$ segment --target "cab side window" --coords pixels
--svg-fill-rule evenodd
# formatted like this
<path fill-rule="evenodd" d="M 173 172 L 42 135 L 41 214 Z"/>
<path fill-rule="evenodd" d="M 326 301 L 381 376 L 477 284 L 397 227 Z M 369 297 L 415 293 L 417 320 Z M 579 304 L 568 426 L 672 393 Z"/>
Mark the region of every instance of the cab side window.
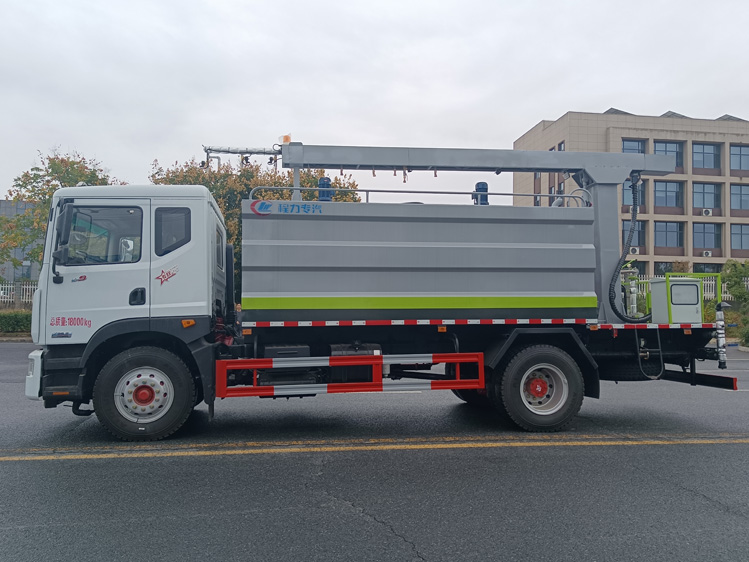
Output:
<path fill-rule="evenodd" d="M 88 265 L 139 262 L 141 255 L 142 223 L 142 209 L 138 207 L 110 207 L 78 206 L 74 209 L 68 240 L 68 265 Z"/>
<path fill-rule="evenodd" d="M 216 232 L 216 263 L 218 268 L 223 271 L 224 267 L 224 255 L 225 249 L 223 240 L 223 236 L 220 230 L 217 227 Z"/>
<path fill-rule="evenodd" d="M 155 254 L 158 256 L 163 256 L 187 244 L 191 239 L 191 214 L 189 208 L 170 208 L 164 207 L 155 209 Z"/>

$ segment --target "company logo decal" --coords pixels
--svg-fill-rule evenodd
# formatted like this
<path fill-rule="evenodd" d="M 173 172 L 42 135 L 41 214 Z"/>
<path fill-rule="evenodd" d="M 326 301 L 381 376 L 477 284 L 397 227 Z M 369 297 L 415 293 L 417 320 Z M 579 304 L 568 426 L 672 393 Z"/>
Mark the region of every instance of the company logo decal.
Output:
<path fill-rule="evenodd" d="M 314 203 L 288 203 L 281 202 L 277 203 L 278 209 L 277 213 L 286 214 L 322 214 L 322 205 Z"/>
<path fill-rule="evenodd" d="M 159 275 L 154 278 L 160 280 L 162 285 L 177 274 L 179 270 L 178 266 L 174 266 L 167 270 L 162 270 L 160 275 Z"/>
<path fill-rule="evenodd" d="M 253 213 L 260 216 L 265 216 L 269 215 L 272 209 L 272 203 L 265 201 L 258 200 L 252 202 L 250 208 Z"/>
<path fill-rule="evenodd" d="M 300 203 L 276 202 L 276 213 L 281 214 L 296 214 L 300 215 L 319 214 L 323 214 L 323 206 L 317 203 Z M 273 210 L 273 203 L 265 201 L 257 201 L 253 202 L 250 206 L 251 211 L 258 216 L 268 216 Z"/>
<path fill-rule="evenodd" d="M 87 278 L 86 275 L 82 275 L 78 277 L 72 279 L 72 282 L 79 282 L 86 281 Z"/>

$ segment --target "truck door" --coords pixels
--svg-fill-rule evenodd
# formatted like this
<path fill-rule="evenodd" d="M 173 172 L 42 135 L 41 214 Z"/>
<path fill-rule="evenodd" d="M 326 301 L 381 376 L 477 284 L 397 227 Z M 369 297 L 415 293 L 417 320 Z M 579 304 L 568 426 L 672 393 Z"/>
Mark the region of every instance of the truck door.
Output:
<path fill-rule="evenodd" d="M 60 246 L 60 236 L 55 237 L 55 250 L 63 249 L 66 255 L 58 260 L 56 267 L 58 275 L 57 280 L 50 278 L 47 289 L 47 304 L 46 317 L 41 319 L 45 326 L 47 344 L 85 344 L 97 330 L 108 324 L 127 319 L 142 319 L 148 321 L 150 314 L 149 278 L 150 274 L 150 199 L 99 199 L 79 198 L 65 203 L 71 216 L 67 232 L 62 234 L 68 243 Z"/>
<path fill-rule="evenodd" d="M 169 199 L 161 197 L 152 199 L 153 222 L 152 220 L 153 244 L 152 266 L 153 274 L 150 279 L 151 297 L 151 318 L 210 316 L 211 312 L 208 289 L 208 275 L 205 257 L 206 247 L 205 224 L 205 201 L 200 199 Z"/>

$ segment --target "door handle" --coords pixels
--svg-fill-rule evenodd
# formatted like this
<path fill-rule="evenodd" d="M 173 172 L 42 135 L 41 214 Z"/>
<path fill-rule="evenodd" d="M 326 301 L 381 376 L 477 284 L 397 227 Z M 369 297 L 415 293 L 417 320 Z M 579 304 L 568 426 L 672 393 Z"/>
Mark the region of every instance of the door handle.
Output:
<path fill-rule="evenodd" d="M 146 289 L 141 287 L 142 288 L 137 288 L 132 290 L 129 296 L 129 304 L 134 306 L 135 305 L 144 305 L 146 302 Z"/>

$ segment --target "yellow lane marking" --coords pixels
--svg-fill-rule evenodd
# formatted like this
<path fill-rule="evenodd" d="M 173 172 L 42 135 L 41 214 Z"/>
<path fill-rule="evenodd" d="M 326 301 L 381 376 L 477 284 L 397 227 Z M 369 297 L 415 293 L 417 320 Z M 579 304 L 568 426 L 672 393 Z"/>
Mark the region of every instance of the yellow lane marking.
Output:
<path fill-rule="evenodd" d="M 273 441 L 260 441 L 193 443 L 150 442 L 86 447 L 64 447 L 44 448 L 0 449 L 0 457 L 14 453 L 58 453 L 88 451 L 123 451 L 127 452 L 145 449 L 151 451 L 156 449 L 169 450 L 211 448 L 220 449 L 226 448 L 269 447 L 283 447 L 293 445 L 305 446 L 314 445 L 364 445 L 386 443 L 427 443 L 488 441 L 495 442 L 510 442 L 519 441 L 532 444 L 550 441 L 587 440 L 626 440 L 630 441 L 655 440 L 716 439 L 722 442 L 726 439 L 749 439 L 749 434 L 743 433 L 679 434 L 629 434 L 625 433 L 595 434 L 577 434 L 570 436 L 556 433 L 542 434 L 533 434 L 521 433 L 499 437 L 495 435 L 473 435 L 426 437 L 396 438 L 316 439 Z"/>
<path fill-rule="evenodd" d="M 192 445 L 193 450 L 164 449 L 139 450 L 131 448 L 123 448 L 119 451 L 92 453 L 66 453 L 59 451 L 48 454 L 35 454 L 29 449 L 24 454 L 0 456 L 0 462 L 67 460 L 97 460 L 116 459 L 227 456 L 267 454 L 315 453 L 402 450 L 432 450 L 498 448 L 620 446 L 710 445 L 727 444 L 749 444 L 749 437 L 702 438 L 695 437 L 612 439 L 599 436 L 591 439 L 574 438 L 541 440 L 537 439 L 523 440 L 506 439 L 500 440 L 473 441 L 462 438 L 443 438 L 438 442 L 409 443 L 395 440 L 387 440 L 392 442 L 381 444 L 358 444 L 353 442 L 343 445 L 319 445 L 314 442 L 257 443 L 256 446 L 243 445 L 236 448 L 220 448 L 215 444 Z M 216 448 L 210 450 L 194 450 L 200 446 Z"/>

